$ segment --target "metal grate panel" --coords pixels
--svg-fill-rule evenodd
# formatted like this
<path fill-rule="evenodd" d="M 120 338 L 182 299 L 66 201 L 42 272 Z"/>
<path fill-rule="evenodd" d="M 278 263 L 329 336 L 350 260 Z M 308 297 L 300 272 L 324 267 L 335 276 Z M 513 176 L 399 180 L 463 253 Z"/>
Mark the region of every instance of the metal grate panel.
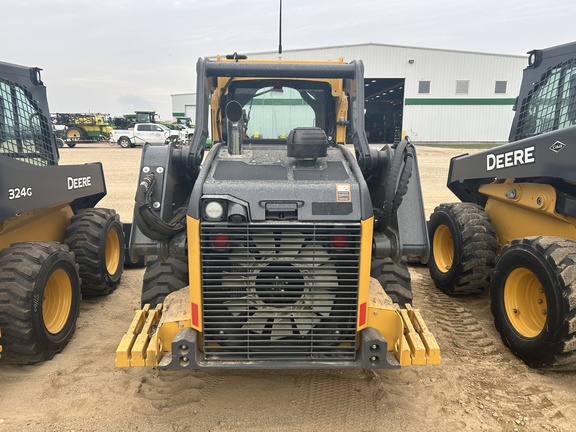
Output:
<path fill-rule="evenodd" d="M 550 68 L 541 77 L 527 97 L 523 99 L 520 109 L 520 116 L 514 140 L 517 140 L 568 127 L 576 124 L 576 59 L 569 60 Z"/>
<path fill-rule="evenodd" d="M 355 356 L 356 338 L 357 291 L 359 267 L 360 224 L 253 224 L 201 223 L 202 282 L 204 339 L 203 348 L 207 360 L 353 360 Z"/>
<path fill-rule="evenodd" d="M 56 164 L 56 157 L 52 143 L 49 126 L 46 118 L 40 111 L 37 105 L 28 91 L 18 85 L 0 78 L 0 155 L 16 159 L 34 165 L 43 166 Z"/>

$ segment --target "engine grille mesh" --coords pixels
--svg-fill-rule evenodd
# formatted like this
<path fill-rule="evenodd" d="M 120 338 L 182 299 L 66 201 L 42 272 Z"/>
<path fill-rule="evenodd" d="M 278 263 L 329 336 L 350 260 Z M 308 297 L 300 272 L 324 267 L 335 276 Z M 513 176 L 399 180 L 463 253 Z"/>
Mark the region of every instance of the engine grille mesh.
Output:
<path fill-rule="evenodd" d="M 207 360 L 345 360 L 353 360 L 355 356 L 357 301 L 357 285 L 359 269 L 360 224 L 291 224 L 277 223 L 253 224 L 201 223 L 201 234 L 203 321 L 203 348 Z"/>

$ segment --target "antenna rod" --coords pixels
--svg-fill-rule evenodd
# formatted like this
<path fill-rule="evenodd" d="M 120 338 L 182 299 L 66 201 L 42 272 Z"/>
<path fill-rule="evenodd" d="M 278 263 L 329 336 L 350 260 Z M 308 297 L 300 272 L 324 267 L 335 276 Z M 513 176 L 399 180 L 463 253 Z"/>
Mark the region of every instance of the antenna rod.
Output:
<path fill-rule="evenodd" d="M 280 59 L 281 59 L 282 53 L 282 0 L 280 0 L 280 4 L 279 23 L 279 44 L 278 51 Z"/>

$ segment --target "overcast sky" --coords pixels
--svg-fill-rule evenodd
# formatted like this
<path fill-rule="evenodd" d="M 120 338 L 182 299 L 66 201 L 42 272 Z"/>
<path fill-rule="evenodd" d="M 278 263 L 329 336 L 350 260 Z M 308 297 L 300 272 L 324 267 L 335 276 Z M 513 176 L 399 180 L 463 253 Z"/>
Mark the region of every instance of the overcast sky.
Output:
<path fill-rule="evenodd" d="M 217 54 L 275 51 L 278 47 L 279 0 L 0 0 L 0 61 L 41 67 L 52 112 L 97 112 L 121 115 L 139 109 L 155 109 L 163 119 L 171 120 L 171 94 L 195 91 L 195 65 L 197 58 Z M 282 42 L 283 50 L 374 42 L 387 44 L 523 55 L 530 50 L 575 41 L 576 2 L 569 0 L 283 0 L 283 29 Z"/>

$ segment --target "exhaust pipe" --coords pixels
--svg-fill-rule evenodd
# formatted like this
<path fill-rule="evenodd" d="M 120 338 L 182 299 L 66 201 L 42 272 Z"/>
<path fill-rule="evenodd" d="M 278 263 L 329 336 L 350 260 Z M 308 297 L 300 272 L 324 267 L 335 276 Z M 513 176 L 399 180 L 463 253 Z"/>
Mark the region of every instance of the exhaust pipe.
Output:
<path fill-rule="evenodd" d="M 227 120 L 227 141 L 228 151 L 230 155 L 242 155 L 243 135 L 243 130 L 244 126 L 242 121 L 243 115 L 242 107 L 240 103 L 236 101 L 231 101 L 226 106 L 225 112 Z"/>

